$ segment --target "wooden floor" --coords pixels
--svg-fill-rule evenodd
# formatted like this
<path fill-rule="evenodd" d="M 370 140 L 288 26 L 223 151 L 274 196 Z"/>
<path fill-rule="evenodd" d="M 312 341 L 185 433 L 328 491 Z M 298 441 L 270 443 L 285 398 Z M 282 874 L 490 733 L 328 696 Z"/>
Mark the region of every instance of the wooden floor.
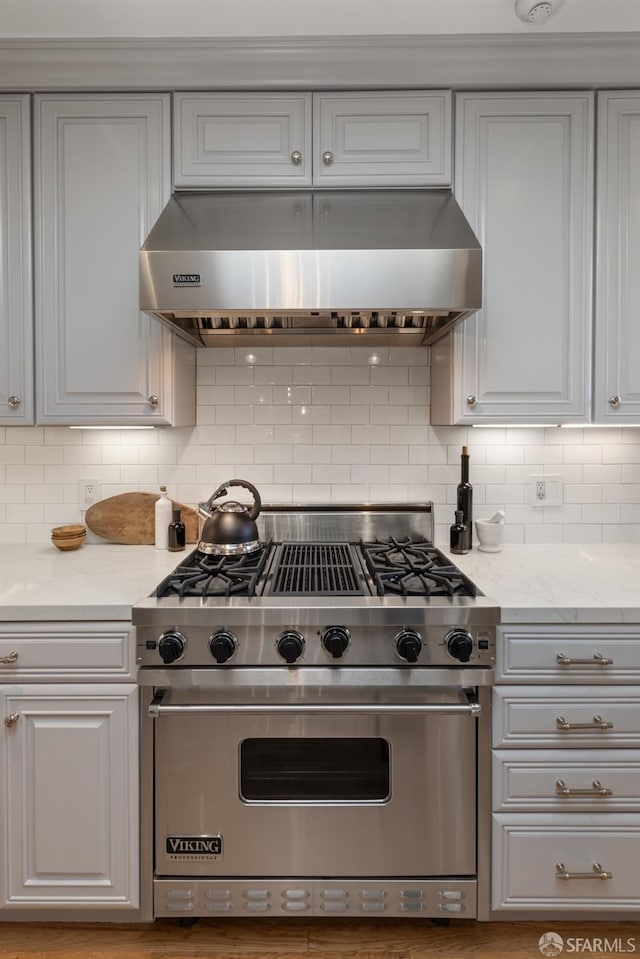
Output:
<path fill-rule="evenodd" d="M 542 959 L 537 942 L 544 932 L 555 931 L 565 939 L 572 937 L 621 939 L 622 948 L 607 952 L 609 956 L 640 952 L 640 924 L 635 922 L 615 923 L 600 922 L 568 923 L 480 923 L 453 919 L 448 927 L 438 927 L 426 920 L 397 921 L 325 920 L 202 920 L 191 927 L 182 929 L 176 921 L 162 920 L 150 925 L 115 925 L 0 923 L 0 959 L 302 959 L 430 959 L 435 956 L 450 959 Z M 626 942 L 632 939 L 635 950 Z"/>

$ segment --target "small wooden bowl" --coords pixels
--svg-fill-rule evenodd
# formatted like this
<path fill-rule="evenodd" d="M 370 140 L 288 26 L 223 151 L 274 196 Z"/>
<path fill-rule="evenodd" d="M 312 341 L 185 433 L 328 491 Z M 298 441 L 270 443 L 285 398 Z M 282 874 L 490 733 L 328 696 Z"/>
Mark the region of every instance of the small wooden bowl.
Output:
<path fill-rule="evenodd" d="M 76 550 L 82 546 L 85 541 L 86 535 L 86 526 L 79 524 L 71 524 L 65 526 L 57 527 L 52 530 L 51 537 L 52 542 L 59 550 L 64 551 Z"/>

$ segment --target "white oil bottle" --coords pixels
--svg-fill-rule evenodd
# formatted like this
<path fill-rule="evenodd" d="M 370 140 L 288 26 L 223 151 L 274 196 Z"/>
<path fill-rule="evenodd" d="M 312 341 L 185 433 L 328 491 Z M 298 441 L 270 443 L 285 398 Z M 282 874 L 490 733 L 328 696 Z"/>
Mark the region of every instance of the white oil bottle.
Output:
<path fill-rule="evenodd" d="M 155 504 L 155 547 L 158 549 L 168 549 L 168 531 L 169 525 L 172 521 L 172 517 L 173 511 L 172 504 L 167 495 L 167 491 L 166 486 L 160 486 L 160 495 Z"/>

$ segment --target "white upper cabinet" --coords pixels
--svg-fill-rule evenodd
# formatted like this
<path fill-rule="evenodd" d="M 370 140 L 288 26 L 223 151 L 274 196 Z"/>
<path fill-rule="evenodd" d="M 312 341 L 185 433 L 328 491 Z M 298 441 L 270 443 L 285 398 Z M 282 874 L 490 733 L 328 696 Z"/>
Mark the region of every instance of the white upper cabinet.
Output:
<path fill-rule="evenodd" d="M 176 93 L 174 97 L 174 184 L 178 189 L 240 187 L 249 188 L 262 186 L 303 188 L 311 185 L 311 93 L 295 94 L 273 93 L 264 96 L 246 93 Z"/>
<path fill-rule="evenodd" d="M 483 308 L 432 348 L 432 423 L 538 423 L 587 422 L 590 416 L 593 216 L 593 93 L 564 93 L 459 94 L 456 105 L 455 193 L 483 248 L 484 266 Z"/>
<path fill-rule="evenodd" d="M 28 95 L 0 97 L 0 418 L 0 425 L 31 425 L 34 421 L 33 379 L 33 322 L 31 282 L 31 203 L 30 112 Z"/>
<path fill-rule="evenodd" d="M 402 91 L 398 92 L 303 93 L 299 94 L 199 93 L 174 94 L 174 183 L 176 188 L 302 188 L 313 186 L 339 187 L 449 185 L 451 180 L 451 95 L 449 91 L 423 92 Z"/>
<path fill-rule="evenodd" d="M 38 423 L 113 425 L 187 425 L 194 422 L 194 351 L 156 321 L 138 311 L 138 250 L 170 194 L 170 95 L 68 95 L 35 97 L 35 243 L 36 341 L 38 364 Z"/>
<path fill-rule="evenodd" d="M 332 187 L 361 186 L 446 186 L 451 184 L 451 95 L 448 90 L 429 94 L 403 91 L 396 93 L 314 93 L 313 114 L 313 177 L 315 185 Z"/>
<path fill-rule="evenodd" d="M 597 422 L 640 423 L 640 95 L 636 92 L 604 92 L 598 95 L 598 180 L 597 195 L 598 239 L 596 257 L 596 372 L 594 418 Z"/>

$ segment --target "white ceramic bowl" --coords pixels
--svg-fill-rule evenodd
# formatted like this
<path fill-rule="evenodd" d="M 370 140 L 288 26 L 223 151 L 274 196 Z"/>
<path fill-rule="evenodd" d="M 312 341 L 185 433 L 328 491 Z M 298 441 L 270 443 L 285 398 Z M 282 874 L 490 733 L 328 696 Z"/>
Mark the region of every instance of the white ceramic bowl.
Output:
<path fill-rule="evenodd" d="M 504 533 L 504 523 L 494 523 L 487 520 L 480 519 L 475 521 L 475 527 L 480 551 L 493 552 L 500 552 Z"/>

